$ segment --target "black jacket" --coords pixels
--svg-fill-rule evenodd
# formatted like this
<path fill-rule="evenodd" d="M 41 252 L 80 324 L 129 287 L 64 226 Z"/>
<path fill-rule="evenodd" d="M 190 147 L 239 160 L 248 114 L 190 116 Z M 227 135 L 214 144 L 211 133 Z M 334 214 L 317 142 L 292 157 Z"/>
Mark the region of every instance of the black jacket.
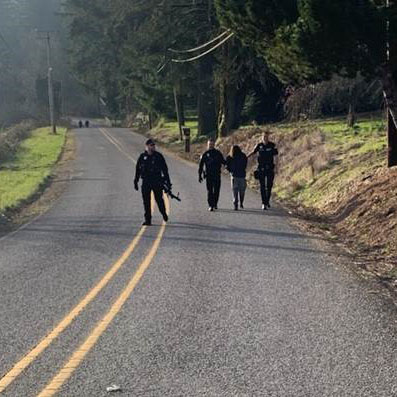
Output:
<path fill-rule="evenodd" d="M 233 177 L 244 178 L 246 177 L 247 157 L 244 153 L 240 153 L 242 154 L 236 156 L 236 157 L 227 156 L 226 161 L 226 167 Z"/>
<path fill-rule="evenodd" d="M 162 154 L 158 152 L 155 152 L 150 156 L 146 150 L 145 152 L 141 154 L 136 165 L 135 182 L 138 182 L 141 177 L 145 181 L 157 183 L 161 182 L 164 177 L 165 182 L 166 181 L 170 183 L 170 180 L 168 172 L 168 168 L 164 158 Z"/>
<path fill-rule="evenodd" d="M 275 144 L 271 142 L 266 143 L 268 144 L 260 143 L 255 147 L 254 152 L 254 153 L 258 153 L 258 164 L 259 168 L 268 168 L 273 169 L 274 167 L 274 157 L 278 155 L 278 151 Z"/>
<path fill-rule="evenodd" d="M 226 163 L 222 154 L 219 150 L 215 149 L 210 149 L 205 152 L 201 157 L 199 165 L 199 177 L 201 177 L 205 166 L 205 173 L 207 177 L 215 177 L 220 175 L 222 165 L 226 164 Z"/>

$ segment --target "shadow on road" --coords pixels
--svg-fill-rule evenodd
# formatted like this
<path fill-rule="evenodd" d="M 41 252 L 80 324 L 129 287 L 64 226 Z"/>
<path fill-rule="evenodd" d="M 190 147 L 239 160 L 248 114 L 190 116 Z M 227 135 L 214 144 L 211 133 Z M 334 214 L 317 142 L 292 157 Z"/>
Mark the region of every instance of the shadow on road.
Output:
<path fill-rule="evenodd" d="M 297 233 L 281 232 L 277 232 L 265 229 L 253 229 L 237 227 L 232 226 L 228 227 L 224 227 L 211 225 L 204 225 L 191 223 L 177 222 L 173 222 L 168 224 L 167 228 L 184 228 L 200 230 L 205 231 L 216 231 L 224 233 L 250 234 L 263 235 L 271 235 L 277 237 L 289 238 L 298 239 L 303 239 L 324 240 L 323 238 L 315 236 L 310 236 Z"/>
<path fill-rule="evenodd" d="M 300 252 L 320 254 L 331 254 L 331 252 L 317 249 L 305 248 L 299 247 L 278 245 L 264 244 L 256 244 L 245 242 L 239 242 L 234 240 L 226 241 L 228 240 L 211 239 L 207 239 L 192 237 L 193 238 L 178 236 L 173 237 L 165 236 L 164 239 L 166 241 L 170 241 L 174 240 L 179 241 L 184 241 L 191 242 L 197 244 L 203 244 L 207 246 L 216 244 L 217 245 L 225 245 L 235 247 L 252 248 L 256 248 L 272 250 L 290 251 L 295 252 Z"/>

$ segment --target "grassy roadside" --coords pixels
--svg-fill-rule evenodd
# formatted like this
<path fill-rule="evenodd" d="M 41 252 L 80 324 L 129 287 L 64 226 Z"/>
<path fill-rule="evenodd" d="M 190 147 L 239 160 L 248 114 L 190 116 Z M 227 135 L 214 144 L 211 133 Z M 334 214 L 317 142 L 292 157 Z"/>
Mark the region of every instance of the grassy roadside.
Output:
<path fill-rule="evenodd" d="M 322 211 L 339 200 L 340 193 L 348 184 L 365 175 L 369 172 L 373 172 L 385 166 L 386 148 L 386 139 L 385 124 L 381 115 L 361 117 L 354 128 L 348 128 L 344 118 L 337 118 L 294 123 L 279 123 L 262 126 L 258 129 L 251 127 L 242 127 L 232 135 L 218 141 L 218 145 L 225 155 L 232 145 L 239 144 L 245 152 L 250 152 L 260 139 L 262 130 L 271 130 L 272 138 L 278 145 L 280 153 L 280 165 L 281 171 L 275 187 L 275 193 L 279 199 Z M 169 148 L 183 154 L 183 143 L 179 141 L 178 127 L 176 122 L 166 122 L 162 121 L 150 134 Z M 191 122 L 192 134 L 192 153 L 189 157 L 194 160 L 205 146 L 205 139 L 198 139 L 196 135 L 198 126 Z"/>
<path fill-rule="evenodd" d="M 279 139 L 282 152 L 280 158 L 282 165 L 281 173 L 275 193 L 282 199 L 289 200 L 307 207 L 313 207 L 321 211 L 328 210 L 330 205 L 335 205 L 340 199 L 339 195 L 347 185 L 369 172 L 373 172 L 385 165 L 386 151 L 386 135 L 385 126 L 381 118 L 363 118 L 356 124 L 355 128 L 347 128 L 344 121 L 339 119 L 327 120 L 322 120 L 312 123 L 302 123 L 288 129 L 284 126 L 274 132 Z"/>
<path fill-rule="evenodd" d="M 30 137 L 26 139 L 21 143 L 13 157 L 9 160 L 0 165 L 0 213 L 4 213 L 15 209 L 27 202 L 45 185 L 52 172 L 54 166 L 61 154 L 65 142 L 66 132 L 66 128 L 59 128 L 56 135 L 51 134 L 50 128 L 41 128 L 33 131 Z"/>
<path fill-rule="evenodd" d="M 261 138 L 262 131 L 269 130 L 279 149 L 280 156 L 280 171 L 276 178 L 274 191 L 279 200 L 292 211 L 296 218 L 306 223 L 300 225 L 310 232 L 323 235 L 341 243 L 355 257 L 354 262 L 361 271 L 375 276 L 393 290 L 397 292 L 397 167 L 386 169 L 386 126 L 381 114 L 373 115 L 359 115 L 359 120 L 354 128 L 348 128 L 344 118 L 335 118 L 293 123 L 280 123 L 262 126 L 258 129 L 250 126 L 241 128 L 231 135 L 218 141 L 217 146 L 225 155 L 233 144 L 238 144 L 246 153 L 250 152 Z M 150 135 L 181 156 L 196 162 L 205 148 L 205 142 L 192 143 L 190 155 L 183 153 L 183 143 L 176 140 L 178 130 L 166 124 L 161 129 L 151 131 Z M 257 183 L 252 176 L 252 172 L 256 165 L 254 160 L 249 162 L 248 182 L 252 188 L 257 189 Z"/>

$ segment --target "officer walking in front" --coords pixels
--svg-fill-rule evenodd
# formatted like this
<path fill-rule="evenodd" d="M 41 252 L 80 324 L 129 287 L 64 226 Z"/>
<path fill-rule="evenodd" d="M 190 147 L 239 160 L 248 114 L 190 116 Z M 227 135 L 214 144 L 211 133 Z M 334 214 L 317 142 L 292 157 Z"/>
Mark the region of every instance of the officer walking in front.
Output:
<path fill-rule="evenodd" d="M 203 180 L 203 177 L 206 178 L 207 196 L 208 203 L 209 207 L 208 211 L 213 211 L 217 209 L 220 191 L 221 183 L 221 167 L 226 164 L 226 163 L 222 154 L 219 150 L 215 149 L 215 142 L 213 138 L 209 138 L 207 144 L 208 149 L 201 157 L 199 165 L 199 180 L 200 184 Z"/>
<path fill-rule="evenodd" d="M 259 176 L 260 187 L 262 202 L 262 209 L 265 210 L 270 207 L 270 199 L 275 175 L 278 170 L 278 151 L 275 144 L 269 140 L 269 132 L 265 131 L 262 136 L 262 140 L 248 156 L 248 158 L 258 153 L 258 167 L 257 171 Z"/>
<path fill-rule="evenodd" d="M 135 190 L 139 190 L 138 182 L 141 177 L 143 181 L 141 189 L 144 207 L 144 220 L 143 225 L 150 226 L 152 217 L 151 210 L 151 192 L 153 191 L 156 202 L 165 222 L 167 222 L 168 218 L 163 197 L 163 188 L 164 182 L 168 183 L 171 186 L 170 178 L 168 172 L 168 167 L 162 154 L 156 151 L 155 142 L 151 139 L 146 140 L 146 150 L 140 156 L 136 165 L 136 171 L 134 181 Z"/>

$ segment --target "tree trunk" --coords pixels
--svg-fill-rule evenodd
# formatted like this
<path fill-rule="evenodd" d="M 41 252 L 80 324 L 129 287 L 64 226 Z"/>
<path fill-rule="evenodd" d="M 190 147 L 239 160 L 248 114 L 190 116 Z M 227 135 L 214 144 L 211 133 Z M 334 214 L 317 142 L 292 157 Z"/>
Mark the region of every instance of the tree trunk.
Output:
<path fill-rule="evenodd" d="M 349 108 L 348 114 L 347 117 L 347 125 L 349 128 L 353 128 L 356 122 L 356 118 L 354 106 L 352 103 L 350 103 Z"/>
<path fill-rule="evenodd" d="M 395 84 L 392 71 L 387 67 L 382 68 L 382 82 L 383 88 L 387 109 L 387 136 L 388 146 L 387 163 L 388 167 L 397 166 L 397 123 L 396 125 L 397 104 L 395 100 Z"/>
<path fill-rule="evenodd" d="M 237 129 L 240 125 L 241 121 L 241 115 L 245 101 L 246 95 L 246 87 L 238 89 L 237 84 L 231 76 L 232 72 L 231 73 L 230 56 L 230 43 L 226 43 L 223 48 L 223 62 L 222 79 L 220 85 L 218 124 L 218 133 L 220 137 L 224 137 L 230 134 L 233 129 Z"/>
<path fill-rule="evenodd" d="M 395 117 L 396 113 L 392 109 L 388 107 L 387 112 L 387 130 L 388 150 L 388 154 L 387 163 L 389 167 L 397 166 L 397 121 Z"/>
<path fill-rule="evenodd" d="M 238 90 L 236 86 L 232 84 L 229 84 L 224 80 L 220 87 L 220 102 L 218 122 L 218 129 L 220 137 L 224 137 L 230 134 L 231 131 L 236 129 L 240 127 L 241 121 L 241 114 L 244 106 L 246 95 L 246 89 L 244 88 Z"/>
<path fill-rule="evenodd" d="M 209 57 L 200 61 L 198 68 L 198 96 L 197 100 L 198 118 L 198 135 L 215 135 L 217 128 L 215 105 L 215 95 L 213 85 L 213 68 L 212 59 Z"/>

